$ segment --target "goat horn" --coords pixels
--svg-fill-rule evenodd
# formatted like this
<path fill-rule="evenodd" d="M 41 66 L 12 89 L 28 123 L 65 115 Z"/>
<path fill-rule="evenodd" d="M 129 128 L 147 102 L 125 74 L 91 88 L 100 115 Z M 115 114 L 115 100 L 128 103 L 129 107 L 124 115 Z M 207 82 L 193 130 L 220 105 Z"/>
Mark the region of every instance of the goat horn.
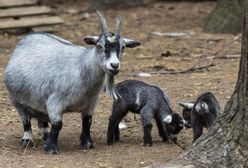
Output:
<path fill-rule="evenodd" d="M 120 36 L 121 26 L 122 17 L 117 17 L 116 20 L 115 35 L 116 36 Z"/>
<path fill-rule="evenodd" d="M 100 21 L 102 29 L 102 33 L 106 35 L 108 35 L 108 27 L 105 19 L 101 13 L 97 10 L 98 11 L 96 11 Z"/>
<path fill-rule="evenodd" d="M 194 105 L 194 103 L 178 102 L 180 103 L 177 103 L 181 106 L 185 108 L 192 109 Z"/>

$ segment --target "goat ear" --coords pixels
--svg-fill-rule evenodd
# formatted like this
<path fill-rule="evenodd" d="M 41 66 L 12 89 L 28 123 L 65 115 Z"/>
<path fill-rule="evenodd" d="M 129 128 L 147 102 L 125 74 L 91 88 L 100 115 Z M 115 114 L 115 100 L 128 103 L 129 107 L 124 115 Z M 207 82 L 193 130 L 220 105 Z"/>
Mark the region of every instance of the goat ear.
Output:
<path fill-rule="evenodd" d="M 180 103 L 177 104 L 187 109 L 193 109 L 194 103 L 178 102 Z"/>
<path fill-rule="evenodd" d="M 166 124 L 170 124 L 172 121 L 172 116 L 171 115 L 167 115 L 163 120 L 163 122 L 168 123 Z"/>
<path fill-rule="evenodd" d="M 209 113 L 209 107 L 207 103 L 203 102 L 200 102 L 196 104 L 195 109 L 199 114 L 201 110 L 204 110 L 205 113 Z"/>
<path fill-rule="evenodd" d="M 90 45 L 95 45 L 99 37 L 97 36 L 88 36 L 84 37 L 85 44 L 86 43 Z"/>
<path fill-rule="evenodd" d="M 187 120 L 186 122 L 183 118 L 182 121 L 182 123 L 184 127 L 187 123 Z"/>
<path fill-rule="evenodd" d="M 134 48 L 141 45 L 141 43 L 140 42 L 125 38 L 123 38 L 123 39 L 125 43 L 126 47 L 130 48 Z"/>

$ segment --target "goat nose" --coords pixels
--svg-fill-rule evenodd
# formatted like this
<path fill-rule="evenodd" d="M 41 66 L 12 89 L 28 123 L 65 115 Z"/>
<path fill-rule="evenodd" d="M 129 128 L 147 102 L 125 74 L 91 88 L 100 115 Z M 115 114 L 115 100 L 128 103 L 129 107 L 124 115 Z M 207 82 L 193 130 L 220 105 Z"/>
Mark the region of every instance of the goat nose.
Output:
<path fill-rule="evenodd" d="M 114 69 L 118 69 L 119 65 L 119 63 L 111 63 L 111 67 Z"/>

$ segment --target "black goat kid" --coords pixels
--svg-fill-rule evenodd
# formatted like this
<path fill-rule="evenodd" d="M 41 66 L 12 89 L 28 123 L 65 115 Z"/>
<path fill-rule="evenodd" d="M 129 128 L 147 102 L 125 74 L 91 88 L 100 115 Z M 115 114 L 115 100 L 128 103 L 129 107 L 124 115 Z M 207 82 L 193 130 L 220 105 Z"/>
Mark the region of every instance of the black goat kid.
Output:
<path fill-rule="evenodd" d="M 188 129 L 192 127 L 193 131 L 193 142 L 201 136 L 203 132 L 203 127 L 204 127 L 208 129 L 220 114 L 221 112 L 220 106 L 217 100 L 212 93 L 208 92 L 204 92 L 206 93 L 201 94 L 194 103 L 179 103 L 179 105 L 183 107 L 183 117 L 185 121 L 185 125 Z"/>
<path fill-rule="evenodd" d="M 126 115 L 130 111 L 141 115 L 141 119 L 143 127 L 144 134 L 143 141 L 144 141 L 143 146 L 152 146 L 152 138 L 151 134 L 152 124 L 152 119 L 155 118 L 160 138 L 161 136 L 164 142 L 170 139 L 175 143 L 177 143 L 177 136 L 179 132 L 183 129 L 184 123 L 182 117 L 178 114 L 173 112 L 170 106 L 168 96 L 158 87 L 149 85 L 143 82 L 134 80 L 127 80 L 115 85 L 120 98 L 116 101 L 113 104 L 112 114 L 109 119 L 109 123 L 107 137 L 107 142 L 109 146 L 120 139 L 120 131 L 118 126 L 121 121 Z"/>

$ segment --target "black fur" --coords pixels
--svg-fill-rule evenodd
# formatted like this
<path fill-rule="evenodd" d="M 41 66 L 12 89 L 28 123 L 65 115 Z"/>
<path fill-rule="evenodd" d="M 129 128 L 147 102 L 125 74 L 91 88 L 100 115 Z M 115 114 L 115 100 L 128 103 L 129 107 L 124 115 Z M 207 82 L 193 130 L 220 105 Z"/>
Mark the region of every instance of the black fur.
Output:
<path fill-rule="evenodd" d="M 115 38 L 114 42 L 110 42 L 107 38 L 106 36 L 105 38 L 105 50 L 106 58 L 108 59 L 110 56 L 111 52 L 116 52 L 118 58 L 119 58 L 121 50 L 120 37 Z M 110 37 L 111 37 L 114 35 L 112 34 Z"/>
<path fill-rule="evenodd" d="M 93 141 L 90 135 L 90 129 L 92 121 L 92 116 L 86 115 L 87 116 L 82 116 L 83 123 L 82 124 L 82 132 L 80 138 L 81 142 L 81 146 L 86 149 L 94 148 Z"/>
<path fill-rule="evenodd" d="M 58 143 L 57 145 L 59 132 L 61 130 L 62 126 L 62 121 L 60 121 L 54 124 L 52 124 L 51 130 L 46 142 L 44 146 L 45 151 L 46 151 L 51 154 L 58 154 L 59 152 Z"/>
<path fill-rule="evenodd" d="M 178 135 L 179 133 L 183 128 L 184 123 L 181 116 L 178 114 L 177 113 L 173 113 L 172 116 L 172 120 L 171 124 L 166 124 L 167 133 L 168 131 L 171 135 L 170 137 L 172 141 L 176 143 L 177 141 L 177 136 L 172 136 L 174 135 Z"/>
<path fill-rule="evenodd" d="M 183 106 L 183 115 L 184 119 L 188 124 L 187 125 L 186 123 L 187 127 L 192 127 L 193 131 L 193 142 L 201 136 L 203 132 L 203 129 L 204 127 L 208 129 L 216 119 L 221 113 L 220 105 L 219 104 L 217 100 L 211 92 L 206 92 L 202 94 L 201 94 L 193 104 L 193 106 L 194 107 L 190 108 L 184 106 L 181 103 L 181 106 Z M 201 105 L 206 103 L 208 107 L 207 109 L 206 109 Z M 196 106 L 201 107 L 197 110 Z"/>
<path fill-rule="evenodd" d="M 185 127 L 188 128 L 192 128 L 191 119 L 191 111 L 192 109 L 185 107 L 184 106 L 182 113 L 182 115 L 185 121 L 187 121 L 187 123 L 185 123 Z"/>
<path fill-rule="evenodd" d="M 170 106 L 168 98 L 161 89 L 155 86 L 152 86 L 140 81 L 132 80 L 126 80 L 116 85 L 116 88 L 120 96 L 118 100 L 113 103 L 112 114 L 109 119 L 108 131 L 107 136 L 107 141 L 108 145 L 112 144 L 120 139 L 120 134 L 118 126 L 121 121 L 129 111 L 136 113 L 141 115 L 141 119 L 143 127 L 144 137 L 143 136 L 144 146 L 152 146 L 151 128 L 152 130 L 152 119 L 154 118 L 158 127 L 159 135 L 165 141 L 171 138 L 174 142 L 176 135 L 183 129 L 183 122 L 182 118 L 177 114 L 173 112 Z M 172 115 L 172 121 L 169 125 L 162 121 L 168 115 Z"/>

